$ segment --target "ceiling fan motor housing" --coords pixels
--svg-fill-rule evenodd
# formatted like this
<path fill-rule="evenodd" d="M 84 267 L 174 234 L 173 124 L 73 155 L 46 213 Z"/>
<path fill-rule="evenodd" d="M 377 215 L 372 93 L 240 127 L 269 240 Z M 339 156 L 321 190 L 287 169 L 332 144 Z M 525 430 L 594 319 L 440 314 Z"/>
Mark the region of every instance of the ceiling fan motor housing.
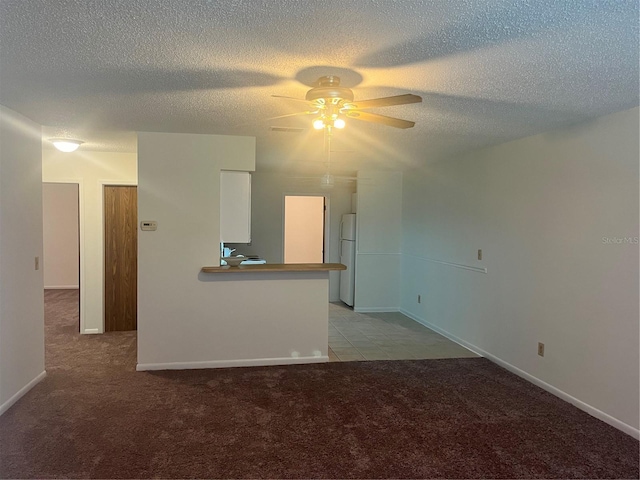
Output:
<path fill-rule="evenodd" d="M 354 97 L 352 90 L 345 87 L 340 87 L 340 78 L 336 76 L 331 75 L 322 77 L 318 80 L 318 86 L 313 88 L 306 93 L 306 101 L 312 101 L 322 100 L 322 103 L 336 105 L 342 102 L 349 102 L 353 101 Z"/>

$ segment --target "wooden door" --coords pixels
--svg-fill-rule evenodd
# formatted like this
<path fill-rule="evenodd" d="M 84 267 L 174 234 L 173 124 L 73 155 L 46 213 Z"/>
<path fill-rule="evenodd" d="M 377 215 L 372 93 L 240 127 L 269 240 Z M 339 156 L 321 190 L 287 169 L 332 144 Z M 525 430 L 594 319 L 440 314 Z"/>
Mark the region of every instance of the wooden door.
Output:
<path fill-rule="evenodd" d="M 104 186 L 105 239 L 105 331 L 137 330 L 137 186 Z"/>

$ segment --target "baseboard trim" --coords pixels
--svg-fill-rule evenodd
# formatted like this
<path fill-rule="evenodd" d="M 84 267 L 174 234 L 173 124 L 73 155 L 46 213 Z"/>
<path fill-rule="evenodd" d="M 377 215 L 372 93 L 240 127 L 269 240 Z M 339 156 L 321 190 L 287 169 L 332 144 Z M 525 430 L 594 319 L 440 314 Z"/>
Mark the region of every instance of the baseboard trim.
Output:
<path fill-rule="evenodd" d="M 0 406 L 0 415 L 4 414 L 7 410 L 29 391 L 36 385 L 46 377 L 46 371 L 43 371 L 33 379 L 26 385 L 10 398 Z"/>
<path fill-rule="evenodd" d="M 166 370 L 202 369 L 217 368 L 241 367 L 254 366 L 261 366 L 282 365 L 297 364 L 324 363 L 330 361 L 328 356 L 294 357 L 270 358 L 250 359 L 187 362 L 157 363 L 137 364 L 136 371 Z"/>
<path fill-rule="evenodd" d="M 362 308 L 358 307 L 358 308 L 354 307 L 354 312 L 359 313 L 366 313 L 389 312 L 396 312 L 401 311 L 396 307 L 366 307 Z"/>
<path fill-rule="evenodd" d="M 79 289 L 79 285 L 60 285 L 58 286 L 45 286 L 44 289 L 47 290 L 69 289 Z"/>
<path fill-rule="evenodd" d="M 528 373 L 492 354 L 451 334 L 445 330 L 401 308 L 400 312 L 412 319 L 441 334 L 451 340 L 513 373 L 569 403 L 584 411 L 594 417 L 612 426 L 636 439 L 640 439 L 640 430 L 588 404 Z"/>

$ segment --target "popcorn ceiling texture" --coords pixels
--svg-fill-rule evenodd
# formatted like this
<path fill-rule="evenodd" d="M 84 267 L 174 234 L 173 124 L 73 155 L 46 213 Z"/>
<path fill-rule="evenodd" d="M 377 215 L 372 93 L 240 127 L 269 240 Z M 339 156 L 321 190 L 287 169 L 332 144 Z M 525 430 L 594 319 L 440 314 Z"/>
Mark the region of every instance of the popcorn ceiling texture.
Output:
<path fill-rule="evenodd" d="M 407 93 L 422 95 L 423 104 L 383 108 L 374 112 L 416 121 L 416 128 L 405 131 L 354 121 L 335 140 L 336 149 L 351 150 L 342 160 L 356 168 L 366 161 L 392 166 L 429 162 L 453 153 L 522 137 L 638 105 L 638 2 L 634 0 L 543 0 L 532 2 L 505 0 L 301 1 L 287 0 L 177 1 L 171 0 L 1 0 L 0 5 L 0 103 L 48 127 L 84 136 L 87 148 L 93 148 L 135 149 L 134 135 L 100 135 L 100 131 L 159 131 L 250 135 L 258 137 L 258 166 L 273 167 L 314 159 L 321 143 L 318 133 L 309 130 L 310 118 L 298 117 L 268 121 L 269 117 L 305 110 L 303 103 L 273 98 L 272 94 L 303 98 L 312 77 L 339 72 L 359 99 Z M 287 135 L 269 130 L 272 125 L 306 128 L 301 135 Z"/>

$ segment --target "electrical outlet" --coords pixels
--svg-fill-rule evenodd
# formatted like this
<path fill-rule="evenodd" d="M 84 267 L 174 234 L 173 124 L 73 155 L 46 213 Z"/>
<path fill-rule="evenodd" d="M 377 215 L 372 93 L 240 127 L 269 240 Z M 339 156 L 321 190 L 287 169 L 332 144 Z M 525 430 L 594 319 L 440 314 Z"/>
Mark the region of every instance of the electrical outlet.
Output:
<path fill-rule="evenodd" d="M 35 258 L 35 270 L 39 270 L 39 258 L 37 255 Z"/>
<path fill-rule="evenodd" d="M 482 260 L 482 249 L 478 249 L 477 254 L 477 256 L 478 260 Z"/>
<path fill-rule="evenodd" d="M 542 357 L 544 357 L 544 353 L 545 347 L 544 343 L 539 342 L 538 345 L 538 355 Z"/>
<path fill-rule="evenodd" d="M 417 301 L 420 305 L 421 301 L 421 295 L 418 295 L 417 297 Z"/>

